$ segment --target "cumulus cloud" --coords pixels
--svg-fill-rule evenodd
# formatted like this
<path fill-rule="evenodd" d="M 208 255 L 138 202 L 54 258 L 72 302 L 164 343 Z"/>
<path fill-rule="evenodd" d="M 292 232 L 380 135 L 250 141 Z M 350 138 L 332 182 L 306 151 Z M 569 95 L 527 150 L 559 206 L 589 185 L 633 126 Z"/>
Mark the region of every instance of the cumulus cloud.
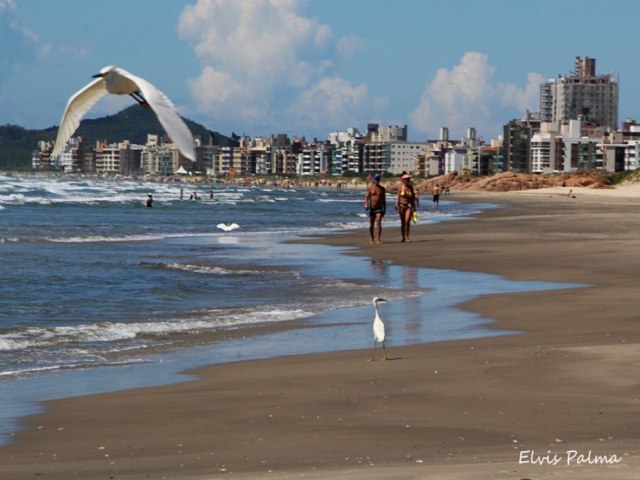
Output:
<path fill-rule="evenodd" d="M 500 131 L 504 121 L 500 107 L 520 112 L 538 109 L 539 85 L 543 80 L 542 74 L 529 73 L 526 86 L 522 89 L 514 84 L 495 83 L 493 79 L 495 68 L 489 64 L 487 55 L 479 52 L 466 52 L 458 64 L 450 69 L 440 68 L 430 83 L 426 85 L 418 105 L 411 114 L 412 126 L 420 133 L 433 135 L 442 127 L 448 127 L 452 134 L 460 137 L 468 127 L 474 127 L 480 131 L 495 132 Z"/>
<path fill-rule="evenodd" d="M 538 110 L 539 106 L 540 85 L 546 81 L 545 77 L 541 74 L 532 72 L 527 75 L 527 83 L 523 89 L 519 89 L 516 85 L 510 84 L 502 85 L 502 93 L 501 100 L 503 105 L 516 107 L 521 112 Z"/>
<path fill-rule="evenodd" d="M 16 5 L 14 0 L 0 0 L 0 12 L 1 12 L 7 9 L 15 10 L 16 9 Z"/>
<path fill-rule="evenodd" d="M 86 56 L 87 50 L 81 47 L 56 44 L 43 40 L 39 35 L 17 20 L 17 8 L 15 0 L 0 0 L 0 55 L 3 59 L 2 64 L 7 67 L 19 62 L 35 61 L 40 63 L 68 56 L 79 58 Z"/>
<path fill-rule="evenodd" d="M 246 0 L 239 2 L 232 0 L 199 0 L 196 4 L 185 8 L 179 20 L 178 30 L 181 37 L 190 41 L 203 66 L 200 76 L 191 82 L 192 96 L 202 103 L 203 108 L 210 111 L 229 102 L 238 105 L 254 102 L 257 97 L 268 95 L 271 89 L 280 84 L 295 86 L 305 85 L 314 74 L 314 65 L 300 56 L 304 50 L 326 43 L 330 37 L 330 28 L 297 14 L 297 3 L 290 1 L 266 0 Z M 219 93 L 205 93 L 202 89 L 207 86 L 224 89 Z"/>
<path fill-rule="evenodd" d="M 295 117 L 297 124 L 310 127 L 322 123 L 346 126 L 353 126 L 357 124 L 359 116 L 365 109 L 369 108 L 368 101 L 368 90 L 366 85 L 359 85 L 355 86 L 337 76 L 330 78 L 324 78 L 303 92 L 286 112 Z"/>
<path fill-rule="evenodd" d="M 199 110 L 214 119 L 233 119 L 239 121 L 281 124 L 284 117 L 296 113 L 296 118 L 302 118 L 301 108 L 315 108 L 315 112 L 307 112 L 306 116 L 315 118 L 322 123 L 314 125 L 320 129 L 333 119 L 343 124 L 352 116 L 348 108 L 338 106 L 339 101 L 346 101 L 348 105 L 364 104 L 363 95 L 367 94 L 366 86 L 356 86 L 331 74 L 334 63 L 330 56 L 335 51 L 348 56 L 362 46 L 356 37 L 348 37 L 335 41 L 330 27 L 300 13 L 300 2 L 292 0 L 200 0 L 184 9 L 179 19 L 178 30 L 180 37 L 189 42 L 202 65 L 199 75 L 189 81 L 192 95 L 197 102 Z M 291 105 L 279 109 L 281 103 Z"/>
<path fill-rule="evenodd" d="M 365 47 L 365 43 L 359 36 L 355 35 L 350 35 L 342 37 L 338 40 L 336 45 L 339 55 L 346 58 L 350 57 Z"/>

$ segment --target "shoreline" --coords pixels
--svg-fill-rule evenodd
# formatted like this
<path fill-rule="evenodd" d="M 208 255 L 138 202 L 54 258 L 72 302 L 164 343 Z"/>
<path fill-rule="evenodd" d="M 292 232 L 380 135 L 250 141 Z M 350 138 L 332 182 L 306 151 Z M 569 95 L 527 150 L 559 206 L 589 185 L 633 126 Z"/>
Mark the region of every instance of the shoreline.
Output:
<path fill-rule="evenodd" d="M 45 413 L 26 419 L 27 430 L 16 434 L 18 441 L 0 450 L 0 460 L 11 478 L 33 478 L 34 472 L 46 473 L 46 478 L 139 478 L 210 478 L 235 472 L 243 478 L 295 478 L 425 478 L 438 471 L 440 478 L 485 478 L 521 478 L 526 475 L 565 478 L 637 478 L 640 435 L 637 371 L 640 329 L 635 320 L 634 279 L 640 263 L 632 254 L 640 241 L 633 237 L 640 224 L 635 204 L 627 198 L 580 195 L 573 199 L 558 196 L 511 194 L 452 194 L 451 200 L 490 201 L 508 205 L 476 215 L 474 222 L 454 221 L 413 228 L 413 243 L 400 245 L 395 226 L 383 228 L 383 245 L 369 246 L 366 232 L 360 230 L 307 241 L 358 248 L 346 254 L 362 255 L 402 265 L 499 274 L 511 279 L 587 283 L 591 286 L 576 289 L 489 295 L 460 306 L 496 320 L 489 328 L 526 331 L 522 334 L 393 348 L 389 353 L 396 361 L 367 363 L 365 350 L 277 358 L 198 368 L 199 381 L 51 402 Z M 622 457 L 614 464 L 539 465 L 519 462 L 519 452 L 552 452 L 562 458 L 570 451 Z"/>

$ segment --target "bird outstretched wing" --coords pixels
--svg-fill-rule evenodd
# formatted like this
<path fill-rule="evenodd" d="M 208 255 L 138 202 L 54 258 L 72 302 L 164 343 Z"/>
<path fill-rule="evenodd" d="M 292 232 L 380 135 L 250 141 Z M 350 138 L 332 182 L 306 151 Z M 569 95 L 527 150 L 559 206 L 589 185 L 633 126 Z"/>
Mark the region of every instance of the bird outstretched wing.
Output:
<path fill-rule="evenodd" d="M 216 225 L 217 227 L 218 228 L 225 231 L 231 231 L 236 229 L 240 227 L 239 226 L 237 223 L 225 224 L 227 223 L 220 223 Z"/>
<path fill-rule="evenodd" d="M 118 73 L 136 83 L 140 92 L 151 108 L 157 116 L 159 121 L 171 139 L 176 145 L 181 153 L 187 158 L 195 162 L 196 158 L 193 137 L 189 129 L 183 120 L 178 114 L 175 106 L 168 97 L 149 82 L 118 67 Z"/>
<path fill-rule="evenodd" d="M 51 158 L 57 158 L 62 152 L 67 142 L 79 126 L 82 118 L 107 92 L 104 82 L 102 78 L 98 78 L 87 85 L 73 95 L 72 95 L 67 104 L 62 116 Z"/>

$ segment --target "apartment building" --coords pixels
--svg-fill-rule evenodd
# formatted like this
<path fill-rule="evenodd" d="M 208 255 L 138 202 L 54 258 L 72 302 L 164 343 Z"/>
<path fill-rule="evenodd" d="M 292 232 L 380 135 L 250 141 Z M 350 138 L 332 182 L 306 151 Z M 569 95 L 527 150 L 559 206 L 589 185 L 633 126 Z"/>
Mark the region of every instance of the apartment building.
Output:
<path fill-rule="evenodd" d="M 329 134 L 329 144 L 333 146 L 331 157 L 331 174 L 339 176 L 349 173 L 363 173 L 364 137 L 357 129 L 352 127 L 345 131 L 337 132 L 333 132 Z"/>
<path fill-rule="evenodd" d="M 613 74 L 601 75 L 596 75 L 596 59 L 585 57 L 576 57 L 575 64 L 573 72 L 545 82 L 540 87 L 540 117 L 542 121 L 553 122 L 567 122 L 572 119 L 583 118 L 588 121 L 613 130 L 617 129 L 618 121 L 618 106 L 619 88 Z"/>
<path fill-rule="evenodd" d="M 418 143 L 405 141 L 403 142 L 388 142 L 389 160 L 387 171 L 395 175 L 399 175 L 402 171 L 412 172 L 416 172 L 418 165 L 418 157 L 424 150 L 426 144 L 422 142 Z"/>

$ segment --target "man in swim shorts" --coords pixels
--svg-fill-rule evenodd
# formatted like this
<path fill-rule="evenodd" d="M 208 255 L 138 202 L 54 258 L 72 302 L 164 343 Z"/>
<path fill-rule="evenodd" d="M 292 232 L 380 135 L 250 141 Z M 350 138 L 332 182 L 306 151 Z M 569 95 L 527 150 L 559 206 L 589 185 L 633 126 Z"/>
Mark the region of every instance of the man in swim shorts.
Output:
<path fill-rule="evenodd" d="M 381 225 L 382 219 L 386 212 L 386 190 L 380 183 L 381 176 L 377 173 L 372 176 L 373 181 L 369 186 L 365 195 L 364 208 L 369 211 L 370 225 L 370 243 L 374 244 L 374 230 L 377 225 L 377 242 L 378 244 L 382 243 L 381 238 Z"/>

